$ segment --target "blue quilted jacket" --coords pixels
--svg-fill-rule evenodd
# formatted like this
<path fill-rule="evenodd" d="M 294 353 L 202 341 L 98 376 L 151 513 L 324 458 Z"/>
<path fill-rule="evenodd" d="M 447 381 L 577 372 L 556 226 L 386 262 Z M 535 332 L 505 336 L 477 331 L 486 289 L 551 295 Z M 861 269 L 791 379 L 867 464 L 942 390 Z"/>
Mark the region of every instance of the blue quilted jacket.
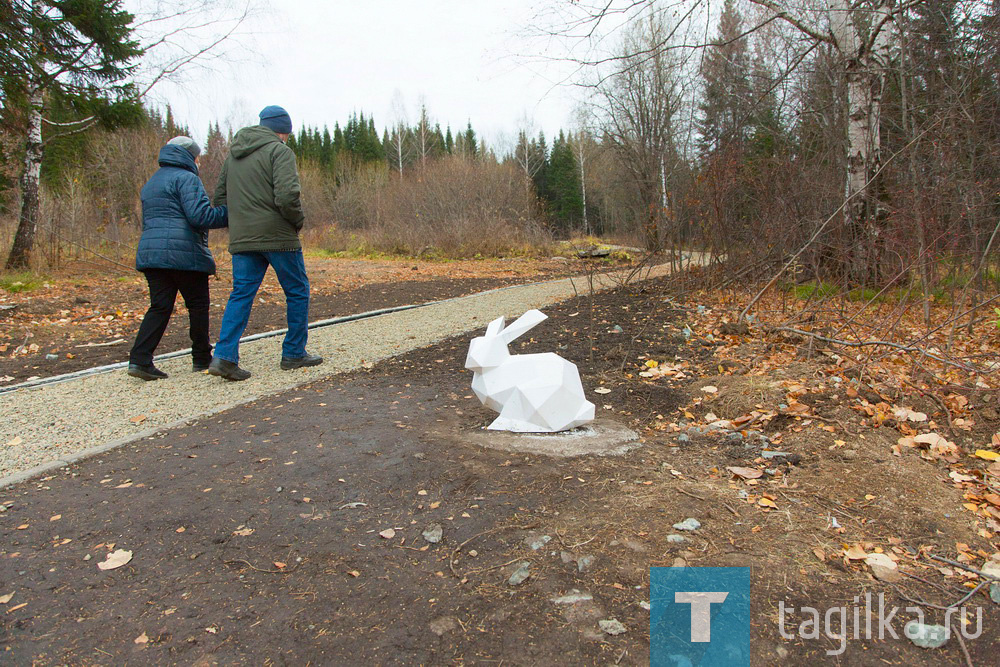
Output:
<path fill-rule="evenodd" d="M 140 272 L 149 269 L 176 269 L 214 274 L 217 269 L 207 242 L 209 229 L 222 228 L 228 225 L 227 207 L 223 206 L 213 208 L 198 175 L 198 170 L 193 157 L 186 149 L 176 145 L 166 145 L 160 150 L 158 159 L 160 168 L 142 188 L 143 230 L 136 256 L 136 267 Z"/>

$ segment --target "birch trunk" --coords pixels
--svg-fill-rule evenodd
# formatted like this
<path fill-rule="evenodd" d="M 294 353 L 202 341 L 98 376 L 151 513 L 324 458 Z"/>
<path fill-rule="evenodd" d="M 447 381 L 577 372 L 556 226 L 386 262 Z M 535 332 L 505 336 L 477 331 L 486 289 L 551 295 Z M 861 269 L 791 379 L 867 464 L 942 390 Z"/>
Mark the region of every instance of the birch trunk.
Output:
<path fill-rule="evenodd" d="M 846 159 L 844 225 L 846 243 L 844 272 L 849 280 L 865 284 L 879 281 L 881 256 L 880 220 L 878 187 L 874 180 L 881 166 L 880 118 L 885 76 L 885 67 L 882 59 L 888 46 L 888 30 L 884 21 L 888 8 L 881 1 L 868 17 L 859 17 L 847 0 L 828 0 L 831 33 L 844 63 L 847 103 L 846 134 L 847 154 Z"/>
<path fill-rule="evenodd" d="M 582 213 L 583 217 L 583 223 L 586 235 L 590 236 L 591 232 L 588 218 L 587 207 L 586 172 L 585 167 L 586 161 L 583 132 L 579 132 L 576 143 L 576 155 L 577 161 L 580 171 L 581 193 L 583 205 Z"/>
<path fill-rule="evenodd" d="M 7 270 L 16 270 L 28 268 L 37 230 L 40 205 L 39 190 L 42 155 L 42 117 L 43 91 L 34 85 L 29 96 L 29 108 L 27 114 L 27 132 L 23 170 L 21 178 L 21 206 L 18 226 L 6 265 Z"/>

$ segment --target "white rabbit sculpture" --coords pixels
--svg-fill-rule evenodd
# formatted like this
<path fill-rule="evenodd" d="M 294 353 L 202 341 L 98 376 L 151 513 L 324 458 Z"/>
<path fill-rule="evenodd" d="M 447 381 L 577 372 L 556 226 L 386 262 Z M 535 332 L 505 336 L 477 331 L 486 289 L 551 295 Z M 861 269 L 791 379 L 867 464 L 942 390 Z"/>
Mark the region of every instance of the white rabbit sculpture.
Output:
<path fill-rule="evenodd" d="M 567 430 L 594 421 L 596 407 L 586 399 L 576 366 L 554 353 L 511 355 L 507 346 L 514 340 L 547 318 L 540 310 L 529 310 L 505 329 L 503 316 L 489 323 L 484 336 L 476 337 L 471 341 L 465 367 L 475 372 L 471 388 L 483 404 L 499 412 L 499 416 L 489 425 L 487 429 L 520 432 L 555 432 Z"/>

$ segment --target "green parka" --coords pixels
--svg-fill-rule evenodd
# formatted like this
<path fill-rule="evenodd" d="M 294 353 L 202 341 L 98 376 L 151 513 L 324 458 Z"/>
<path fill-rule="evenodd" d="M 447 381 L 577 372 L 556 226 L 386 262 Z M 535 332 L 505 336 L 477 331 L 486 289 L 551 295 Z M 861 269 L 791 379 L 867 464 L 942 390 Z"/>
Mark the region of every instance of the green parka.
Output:
<path fill-rule="evenodd" d="M 223 165 L 213 200 L 215 206 L 227 206 L 229 213 L 229 249 L 231 253 L 248 252 L 288 251 L 302 249 L 298 234 L 305 221 L 300 200 L 300 185 L 293 151 L 282 142 L 273 130 L 260 125 L 242 128 L 234 135 L 229 154 Z"/>

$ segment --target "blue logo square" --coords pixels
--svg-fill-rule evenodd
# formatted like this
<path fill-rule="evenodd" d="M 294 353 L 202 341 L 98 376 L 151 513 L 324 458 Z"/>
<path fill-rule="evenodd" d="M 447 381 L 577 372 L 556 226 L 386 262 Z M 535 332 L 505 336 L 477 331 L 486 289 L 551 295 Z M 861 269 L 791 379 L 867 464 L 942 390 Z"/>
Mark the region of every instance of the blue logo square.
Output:
<path fill-rule="evenodd" d="M 751 581 L 750 568 L 690 567 L 651 567 L 650 600 L 650 663 L 652 667 L 711 667 L 738 664 L 746 660 L 752 614 L 749 597 Z"/>

